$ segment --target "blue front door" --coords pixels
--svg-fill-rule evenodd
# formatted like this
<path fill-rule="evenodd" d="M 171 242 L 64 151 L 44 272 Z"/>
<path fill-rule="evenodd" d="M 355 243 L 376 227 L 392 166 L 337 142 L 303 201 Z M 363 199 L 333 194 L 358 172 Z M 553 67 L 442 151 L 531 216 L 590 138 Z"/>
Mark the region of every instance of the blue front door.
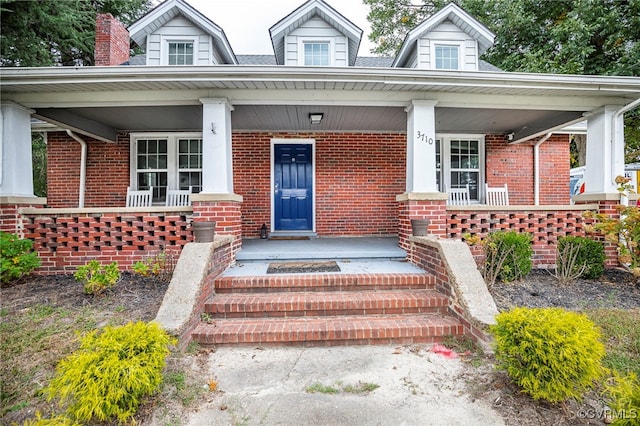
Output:
<path fill-rule="evenodd" d="M 274 149 L 274 225 L 275 231 L 300 230 L 313 230 L 313 222 L 312 218 L 313 208 L 313 183 L 312 144 L 275 144 Z"/>

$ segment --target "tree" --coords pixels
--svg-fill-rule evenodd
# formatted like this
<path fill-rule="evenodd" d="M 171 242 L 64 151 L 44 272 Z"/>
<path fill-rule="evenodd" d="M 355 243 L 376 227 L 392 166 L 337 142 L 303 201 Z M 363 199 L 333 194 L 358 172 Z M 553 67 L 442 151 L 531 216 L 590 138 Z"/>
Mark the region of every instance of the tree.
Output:
<path fill-rule="evenodd" d="M 0 37 L 0 65 L 28 67 L 63 65 L 94 65 L 95 19 L 97 13 L 110 13 L 126 25 L 134 21 L 151 8 L 151 0 L 68 0 L 60 1 L 46 0 L 34 1 L 12 0 L 0 0 L 0 12 L 2 16 L 2 31 Z"/>
<path fill-rule="evenodd" d="M 640 76 L 640 0 L 457 0 L 459 5 L 496 34 L 495 45 L 483 56 L 488 62 L 506 71 L 593 75 L 627 75 Z M 407 32 L 452 0 L 425 0 L 419 5 L 410 4 L 410 0 L 362 0 L 370 9 L 368 16 L 372 30 L 369 39 L 378 45 L 372 53 L 395 56 Z"/>
<path fill-rule="evenodd" d="M 506 71 L 567 74 L 640 76 L 640 0 L 459 0 L 455 2 L 496 34 L 494 46 L 485 53 L 483 58 L 493 65 Z M 362 0 L 370 9 L 367 19 L 371 24 L 370 40 L 377 44 L 372 53 L 396 56 L 408 31 L 452 0 L 423 0 L 421 4 L 413 4 L 408 0 Z M 640 162 L 640 110 L 625 113 L 626 162 Z"/>

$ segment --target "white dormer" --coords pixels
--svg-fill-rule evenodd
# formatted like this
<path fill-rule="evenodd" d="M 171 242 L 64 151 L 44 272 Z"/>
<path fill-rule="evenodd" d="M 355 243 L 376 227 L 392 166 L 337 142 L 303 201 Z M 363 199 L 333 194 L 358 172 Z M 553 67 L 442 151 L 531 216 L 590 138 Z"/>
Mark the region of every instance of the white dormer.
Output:
<path fill-rule="evenodd" d="M 223 30 L 191 6 L 182 0 L 166 0 L 129 27 L 130 37 L 138 45 L 146 49 L 146 65 L 201 65 L 224 64 L 237 64 L 237 60 Z"/>
<path fill-rule="evenodd" d="M 408 33 L 402 46 L 394 62 L 392 67 L 417 68 L 436 70 L 454 70 L 475 71 L 479 70 L 479 58 L 493 43 L 495 35 L 478 21 L 454 3 L 449 3 L 448 5 L 424 21 Z"/>
<path fill-rule="evenodd" d="M 277 64 L 282 65 L 307 66 L 354 66 L 363 31 L 322 0 L 309 0 L 286 17 L 274 25 L 269 29 Z"/>

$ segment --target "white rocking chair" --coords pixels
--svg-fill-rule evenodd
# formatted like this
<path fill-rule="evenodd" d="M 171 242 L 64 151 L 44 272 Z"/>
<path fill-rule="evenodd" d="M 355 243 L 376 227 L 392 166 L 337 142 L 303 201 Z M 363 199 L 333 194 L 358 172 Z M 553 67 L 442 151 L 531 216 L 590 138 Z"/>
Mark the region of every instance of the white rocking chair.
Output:
<path fill-rule="evenodd" d="M 191 196 L 192 188 L 193 187 L 189 186 L 188 190 L 167 190 L 166 201 L 165 206 L 191 206 Z"/>
<path fill-rule="evenodd" d="M 451 188 L 447 191 L 448 193 L 448 205 L 469 205 L 470 203 L 469 187 L 468 183 L 465 187 L 461 188 Z"/>
<path fill-rule="evenodd" d="M 132 190 L 128 186 L 127 192 L 126 207 L 147 207 L 152 205 L 153 193 L 153 188 L 151 187 L 147 190 Z"/>
<path fill-rule="evenodd" d="M 486 204 L 489 205 L 505 206 L 509 205 L 509 201 L 507 184 L 505 183 L 503 187 L 496 187 L 492 188 L 485 184 L 486 198 Z"/>

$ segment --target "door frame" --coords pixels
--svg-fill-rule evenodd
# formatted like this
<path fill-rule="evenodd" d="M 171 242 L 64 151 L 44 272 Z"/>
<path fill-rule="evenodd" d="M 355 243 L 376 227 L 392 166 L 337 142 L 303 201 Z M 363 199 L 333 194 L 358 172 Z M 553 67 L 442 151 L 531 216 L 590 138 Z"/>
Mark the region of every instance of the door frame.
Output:
<path fill-rule="evenodd" d="M 312 224 L 310 232 L 316 232 L 316 143 L 315 139 L 308 138 L 290 139 L 272 138 L 270 144 L 270 207 L 271 211 L 270 215 L 271 219 L 270 224 L 270 232 L 275 232 L 275 204 L 274 195 L 275 179 L 275 146 L 278 145 L 288 144 L 303 145 L 311 145 L 312 159 L 312 219 Z"/>

